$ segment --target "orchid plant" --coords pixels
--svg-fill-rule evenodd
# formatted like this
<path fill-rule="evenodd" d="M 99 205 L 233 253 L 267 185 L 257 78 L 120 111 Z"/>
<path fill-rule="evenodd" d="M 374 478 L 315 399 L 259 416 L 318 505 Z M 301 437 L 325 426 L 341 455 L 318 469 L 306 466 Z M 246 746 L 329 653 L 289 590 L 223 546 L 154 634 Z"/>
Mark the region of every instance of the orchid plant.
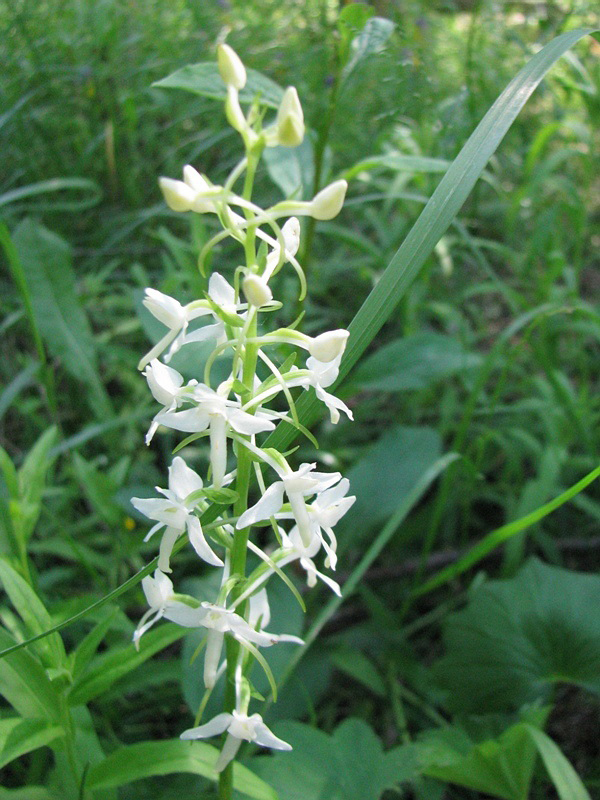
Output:
<path fill-rule="evenodd" d="M 347 480 L 338 473 L 317 472 L 315 462 L 293 467 L 285 454 L 261 445 L 260 439 L 281 420 L 299 427 L 291 388 L 314 389 L 336 424 L 342 412 L 352 419 L 350 408 L 326 390 L 336 380 L 349 333 L 344 330 L 327 331 L 311 338 L 294 325 L 265 332 L 262 322 L 268 313 L 282 308 L 270 288 L 273 277 L 289 263 L 299 278 L 299 302 L 307 293 L 304 273 L 296 257 L 300 239 L 299 215 L 324 220 L 335 217 L 343 205 L 347 184 L 341 180 L 328 185 L 309 202 L 285 200 L 265 210 L 251 201 L 254 177 L 264 147 L 300 145 L 304 135 L 303 109 L 293 86 L 286 90 L 273 123 L 263 126 L 265 111 L 258 96 L 244 115 L 238 93 L 246 85 L 246 71 L 239 57 L 226 43 L 218 47 L 218 68 L 226 87 L 225 113 L 229 122 L 242 138 L 246 153 L 222 185 L 216 185 L 190 165 L 184 167 L 182 181 L 161 177 L 160 186 L 167 204 L 173 211 L 216 215 L 223 229 L 206 244 L 199 256 L 202 271 L 208 255 L 221 240 L 231 236 L 243 251 L 245 264 L 236 268 L 230 281 L 217 271 L 210 275 L 206 295 L 186 305 L 154 289 L 146 289 L 144 306 L 168 329 L 163 337 L 141 360 L 139 365 L 160 408 L 145 438 L 148 445 L 160 426 L 189 434 L 183 445 L 207 437 L 211 464 L 204 479 L 177 454 L 169 468 L 168 489 L 157 488 L 160 498 L 132 498 L 133 507 L 155 523 L 146 538 L 162 530 L 157 571 L 142 581 L 149 607 L 133 635 L 136 648 L 145 632 L 163 617 L 183 627 L 206 629 L 203 676 L 206 691 L 194 727 L 181 733 L 182 739 L 200 739 L 226 734 L 217 766 L 220 798 L 232 798 L 232 763 L 243 740 L 271 749 L 292 749 L 269 730 L 258 713 L 248 711 L 253 693 L 249 675 L 254 660 L 260 662 L 275 690 L 272 673 L 259 649 L 283 642 L 303 643 L 298 637 L 265 631 L 270 617 L 266 586 L 271 576 L 279 576 L 297 594 L 296 588 L 281 568 L 298 561 L 312 587 L 319 577 L 337 595 L 341 590 L 331 575 L 318 570 L 316 560 L 324 553 L 324 570 L 336 569 L 336 539 L 332 528 L 354 502 Z M 176 540 L 185 535 L 200 559 L 221 572 L 220 591 L 211 603 L 176 593 L 169 576 Z M 192 342 L 211 342 L 213 347 L 202 376 L 185 384 L 181 374 L 168 364 L 174 353 Z M 225 682 L 225 711 L 207 722 L 200 719 L 211 691 L 221 677 Z M 284 343 L 309 354 L 304 367 L 295 366 L 295 355 L 278 366 L 272 350 Z M 211 383 L 211 367 L 218 356 L 231 360 L 230 376 L 216 386 Z M 202 527 L 201 516 L 214 503 L 219 503 L 220 516 Z M 247 552 L 257 557 L 257 566 L 247 573 Z M 256 502 L 249 502 L 254 485 L 260 494 Z M 265 544 L 265 529 L 273 532 L 273 542 Z"/>

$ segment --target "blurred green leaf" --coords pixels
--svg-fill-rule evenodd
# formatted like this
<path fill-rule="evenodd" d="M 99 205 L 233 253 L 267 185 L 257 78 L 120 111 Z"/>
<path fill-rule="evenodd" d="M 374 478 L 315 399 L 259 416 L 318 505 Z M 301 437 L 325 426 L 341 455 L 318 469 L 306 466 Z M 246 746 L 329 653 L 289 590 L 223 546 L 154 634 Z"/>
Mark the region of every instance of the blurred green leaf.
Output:
<path fill-rule="evenodd" d="M 337 669 L 365 686 L 378 696 L 385 697 L 387 693 L 385 684 L 374 665 L 360 650 L 344 647 L 334 652 L 331 657 L 331 661 Z"/>
<path fill-rule="evenodd" d="M 101 418 L 112 416 L 112 406 L 99 376 L 95 343 L 87 318 L 77 297 L 75 287 L 76 281 L 72 266 L 71 248 L 64 240 L 41 225 L 27 218 L 15 229 L 13 241 L 23 269 L 37 324 L 50 352 L 61 359 L 65 367 L 72 376 L 87 387 L 92 411 Z"/>
<path fill-rule="evenodd" d="M 0 662 L 0 692 L 21 716 L 28 718 L 43 719 L 58 721 L 60 715 L 58 694 L 47 677 L 40 663 L 28 652 L 23 648 L 4 657 Z M 5 649 L 15 645 L 15 640 L 4 629 L 0 628 L 0 648 Z"/>
<path fill-rule="evenodd" d="M 409 494 L 423 474 L 439 458 L 441 451 L 441 438 L 434 428 L 395 426 L 384 434 L 358 461 L 349 471 L 347 476 L 350 482 L 351 491 L 358 499 L 339 525 L 344 531 L 357 530 L 356 536 L 366 532 L 390 516 L 395 510 L 401 498 Z"/>
<path fill-rule="evenodd" d="M 542 731 L 528 724 L 527 730 L 539 753 L 556 790 L 560 800 L 592 800 L 581 780 L 570 763 L 556 744 Z"/>
<path fill-rule="evenodd" d="M 0 581 L 13 606 L 24 622 L 29 635 L 34 636 L 53 627 L 53 622 L 46 608 L 27 581 L 16 571 L 6 559 L 0 557 Z M 61 637 L 58 633 L 53 633 L 39 640 L 32 646 L 37 650 L 42 661 L 46 666 L 58 669 L 63 666 L 66 660 L 66 655 Z"/>
<path fill-rule="evenodd" d="M 275 726 L 275 733 L 293 746 L 292 752 L 266 759 L 253 759 L 251 765 L 256 772 L 275 788 L 282 800 L 378 800 L 385 789 L 390 789 L 414 777 L 417 772 L 416 753 L 412 746 L 406 746 L 384 753 L 380 740 L 364 721 L 357 719 L 346 719 L 331 736 L 304 724 L 293 722 L 282 722 Z"/>
<path fill-rule="evenodd" d="M 362 360 L 352 376 L 352 383 L 363 389 L 385 391 L 398 391 L 427 388 L 448 376 L 474 368 L 482 362 L 480 356 L 466 352 L 458 341 L 452 337 L 431 332 L 427 332 L 396 340 L 382 347 L 373 354 Z"/>
<path fill-rule="evenodd" d="M 215 61 L 188 65 L 160 80 L 153 83 L 153 87 L 165 89 L 180 89 L 218 100 L 226 100 L 226 88 Z M 277 109 L 283 96 L 283 89 L 269 78 L 254 69 L 246 68 L 247 76 L 246 86 L 239 92 L 240 102 L 250 104 L 258 93 L 263 104 Z"/>
<path fill-rule="evenodd" d="M 47 745 L 58 737 L 64 735 L 62 728 L 51 724 L 44 720 L 15 718 L 0 720 L 0 768 L 14 760 L 34 750 Z"/>
<path fill-rule="evenodd" d="M 450 726 L 425 732 L 417 744 L 419 763 L 425 775 L 472 789 L 503 800 L 527 800 L 537 754 L 537 749 L 528 730 L 533 726 L 524 722 L 519 722 L 509 728 L 497 738 L 475 743 L 462 728 Z M 546 712 L 537 711 L 538 723 L 543 724 Z"/>
<path fill-rule="evenodd" d="M 18 512 L 18 523 L 15 519 L 13 526 L 19 540 L 18 544 L 25 552 L 26 545 L 37 523 L 40 513 L 43 492 L 45 488 L 47 471 L 54 459 L 52 452 L 58 433 L 57 427 L 52 426 L 41 435 L 30 450 L 18 472 L 19 495 Z"/>
<path fill-rule="evenodd" d="M 342 82 L 347 81 L 358 66 L 370 56 L 381 52 L 394 30 L 395 26 L 391 20 L 380 17 L 372 17 L 367 20 L 359 34 L 352 40 L 347 62 L 342 71 Z"/>
<path fill-rule="evenodd" d="M 145 634 L 140 643 L 140 651 L 135 650 L 133 643 L 124 648 L 113 649 L 106 653 L 97 656 L 74 684 L 69 695 L 69 701 L 71 705 L 85 704 L 102 694 L 120 678 L 137 668 L 148 659 L 185 635 L 186 630 L 171 624 L 166 624 Z"/>
<path fill-rule="evenodd" d="M 87 779 L 87 786 L 92 790 L 126 785 L 134 781 L 153 776 L 185 772 L 203 776 L 216 782 L 218 775 L 213 769 L 220 752 L 213 746 L 199 741 L 189 742 L 177 739 L 160 741 L 142 742 L 121 748 L 112 753 L 101 763 L 90 768 Z M 268 785 L 241 764 L 235 763 L 233 767 L 233 778 L 234 788 L 246 796 L 261 800 L 277 800 L 277 795 Z"/>
<path fill-rule="evenodd" d="M 453 711 L 478 713 L 517 709 L 525 703 L 548 699 L 555 683 L 571 683 L 600 695 L 600 576 L 577 573 L 544 564 L 531 558 L 514 579 L 489 581 L 473 592 L 467 608 L 450 616 L 443 631 L 446 653 L 435 665 L 434 672 L 440 685 L 448 691 L 447 706 Z"/>

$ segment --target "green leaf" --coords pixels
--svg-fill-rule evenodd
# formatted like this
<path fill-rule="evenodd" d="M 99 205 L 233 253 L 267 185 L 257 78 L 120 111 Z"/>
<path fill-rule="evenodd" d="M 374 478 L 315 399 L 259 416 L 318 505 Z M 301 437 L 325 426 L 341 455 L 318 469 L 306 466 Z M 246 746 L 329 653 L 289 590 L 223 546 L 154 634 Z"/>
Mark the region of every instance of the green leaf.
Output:
<path fill-rule="evenodd" d="M 0 662 L 0 692 L 21 716 L 28 718 L 45 719 L 55 721 L 59 720 L 59 701 L 56 691 L 47 677 L 40 663 L 23 648 L 4 657 Z M 0 628 L 0 647 L 4 649 L 14 645 L 15 641 L 4 629 Z"/>
<path fill-rule="evenodd" d="M 71 705 L 87 704 L 91 700 L 102 694 L 120 678 L 137 668 L 156 653 L 162 650 L 186 634 L 186 630 L 172 624 L 166 624 L 145 634 L 141 640 L 139 653 L 131 643 L 126 647 L 111 651 L 96 657 L 89 667 L 74 684 L 69 695 L 69 701 Z"/>
<path fill-rule="evenodd" d="M 211 98 L 224 101 L 226 97 L 226 87 L 219 73 L 216 62 L 205 62 L 186 66 L 166 77 L 152 84 L 153 87 L 167 89 L 180 89 Z M 260 95 L 261 104 L 277 109 L 283 96 L 283 89 L 268 77 L 253 69 L 247 68 L 247 84 L 239 93 L 241 103 L 251 103 L 256 95 Z"/>
<path fill-rule="evenodd" d="M 337 669 L 365 686 L 378 696 L 385 697 L 387 693 L 385 684 L 371 661 L 358 649 L 343 648 L 334 652 L 331 658 L 332 663 Z"/>
<path fill-rule="evenodd" d="M 473 368 L 481 363 L 481 356 L 467 353 L 459 342 L 450 336 L 434 333 L 422 333 L 409 337 L 396 340 L 384 346 L 362 361 L 352 376 L 352 383 L 366 390 L 397 391 L 428 388 L 444 378 Z"/>
<path fill-rule="evenodd" d="M 74 652 L 69 656 L 73 658 L 73 676 L 76 680 L 88 665 L 95 654 L 99 645 L 115 620 L 120 609 L 114 607 L 105 609 L 100 620 L 79 643 Z"/>
<path fill-rule="evenodd" d="M 349 58 L 342 71 L 342 82 L 347 81 L 356 68 L 370 56 L 382 51 L 386 43 L 393 32 L 395 25 L 391 20 L 380 17 L 372 17 L 366 21 L 360 33 L 351 42 Z"/>
<path fill-rule="evenodd" d="M 55 211 L 80 211 L 96 205 L 101 199 L 100 187 L 92 180 L 84 178 L 55 178 L 44 181 L 38 182 L 7 191 L 0 196 L 0 207 L 6 205 L 49 193 L 74 191 L 82 194 L 81 199 L 65 200 L 57 200 L 50 203 L 35 204 L 35 210 L 38 211 L 42 208 Z M 32 209 L 29 202 L 27 208 Z"/>
<path fill-rule="evenodd" d="M 558 36 L 534 56 L 509 84 L 486 114 L 443 177 L 415 224 L 349 326 L 350 335 L 337 382 L 330 390 L 341 383 L 388 319 L 433 251 L 437 243 L 454 220 L 488 162 L 528 99 L 555 62 L 581 38 L 593 32 L 593 29 L 578 29 Z M 308 427 L 322 414 L 321 404 L 313 394 L 305 394 L 297 404 L 300 421 Z M 284 451 L 294 439 L 296 434 L 292 429 L 280 425 L 266 440 L 265 446 Z"/>
<path fill-rule="evenodd" d="M 0 720 L 0 768 L 14 760 L 34 750 L 47 745 L 58 737 L 64 735 L 62 728 L 51 724 L 44 720 L 15 718 Z"/>
<path fill-rule="evenodd" d="M 0 787 L 0 800 L 55 800 L 55 795 L 51 793 L 48 789 L 42 786 L 30 786 L 23 788 L 11 789 L 7 789 Z"/>
<path fill-rule="evenodd" d="M 0 557 L 0 581 L 12 604 L 24 622 L 29 634 L 34 636 L 51 628 L 53 624 L 50 616 L 44 605 L 28 583 L 11 565 L 6 559 Z M 63 666 L 66 660 L 66 655 L 61 637 L 58 633 L 54 633 L 37 641 L 34 645 L 42 661 L 46 666 L 58 669 Z"/>
<path fill-rule="evenodd" d="M 526 728 L 543 761 L 549 775 L 555 787 L 560 800 L 592 800 L 581 780 L 570 763 L 553 740 L 542 731 L 530 725 Z"/>
<path fill-rule="evenodd" d="M 14 528 L 21 550 L 25 552 L 27 543 L 37 523 L 41 509 L 42 497 L 46 482 L 47 471 L 54 458 L 51 452 L 57 437 L 57 428 L 53 425 L 41 435 L 28 454 L 18 473 L 19 494 L 18 511 L 18 519 L 14 520 Z"/>
<path fill-rule="evenodd" d="M 341 177 L 349 181 L 361 173 L 369 170 L 383 167 L 398 172 L 423 173 L 442 173 L 446 172 L 451 162 L 443 159 L 392 152 L 368 157 L 358 162 L 343 172 Z"/>
<path fill-rule="evenodd" d="M 416 773 L 416 754 L 413 747 L 407 746 L 384 753 L 379 739 L 364 721 L 357 719 L 348 719 L 341 724 L 331 736 L 307 725 L 294 722 L 284 722 L 275 726 L 276 734 L 292 745 L 294 751 L 267 759 L 253 759 L 251 766 L 274 787 L 283 800 L 378 800 L 384 791 L 412 778 Z"/>
<path fill-rule="evenodd" d="M 448 566 L 422 585 L 415 591 L 415 595 L 419 596 L 428 592 L 465 572 L 481 560 L 494 549 L 530 526 L 538 522 L 577 495 L 600 476 L 600 467 L 598 467 L 557 497 L 523 517 L 500 527 L 485 536 L 454 564 Z"/>
<path fill-rule="evenodd" d="M 209 501 L 223 505 L 230 505 L 236 502 L 239 496 L 239 494 L 234 490 L 223 488 L 218 489 L 210 488 L 201 490 L 202 496 L 206 497 Z"/>
<path fill-rule="evenodd" d="M 444 633 L 446 655 L 433 667 L 439 683 L 448 691 L 448 708 L 455 711 L 479 713 L 517 709 L 526 703 L 548 698 L 555 683 L 570 683 L 600 694 L 600 593 L 600 576 L 581 574 L 544 564 L 531 558 L 514 579 L 488 581 L 473 593 L 467 608 L 448 617 Z"/>
<path fill-rule="evenodd" d="M 356 495 L 357 501 L 341 523 L 343 532 L 363 529 L 366 534 L 374 526 L 388 518 L 393 513 L 401 499 L 409 494 L 422 475 L 440 457 L 441 441 L 439 434 L 433 428 L 395 426 L 383 435 L 348 472 L 352 494 Z M 356 526 L 361 521 L 361 527 Z"/>
<path fill-rule="evenodd" d="M 497 738 L 475 743 L 461 727 L 447 727 L 426 732 L 417 745 L 419 762 L 425 775 L 472 789 L 503 800 L 527 800 L 538 750 L 532 741 L 529 729 L 537 730 L 522 721 L 509 728 Z"/>
<path fill-rule="evenodd" d="M 77 380 L 82 382 L 88 390 L 91 408 L 101 419 L 112 415 L 111 403 L 99 377 L 94 340 L 89 324 L 75 291 L 75 276 L 72 266 L 71 248 L 63 239 L 32 220 L 26 219 L 15 230 L 13 240 L 25 277 L 38 327 L 50 351 L 62 361 L 66 370 Z"/>
<path fill-rule="evenodd" d="M 86 786 L 92 790 L 122 786 L 144 778 L 183 772 L 199 775 L 214 781 L 218 778 L 214 766 L 219 755 L 219 751 L 211 745 L 201 742 L 187 742 L 176 739 L 140 743 L 123 747 L 111 754 L 100 764 L 92 767 L 89 771 Z M 267 784 L 242 765 L 235 763 L 233 769 L 233 778 L 234 788 L 246 796 L 260 800 L 277 800 L 277 795 Z"/>

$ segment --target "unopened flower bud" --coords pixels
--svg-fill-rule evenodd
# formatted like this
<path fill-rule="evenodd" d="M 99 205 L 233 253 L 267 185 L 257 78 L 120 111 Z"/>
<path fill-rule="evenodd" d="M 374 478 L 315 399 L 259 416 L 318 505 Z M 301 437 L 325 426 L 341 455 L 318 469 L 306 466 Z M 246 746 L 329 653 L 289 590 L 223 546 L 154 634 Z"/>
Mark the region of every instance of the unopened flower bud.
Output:
<path fill-rule="evenodd" d="M 302 143 L 305 130 L 303 112 L 295 87 L 288 87 L 285 92 L 278 111 L 277 122 L 278 144 L 289 147 L 295 147 Z"/>
<path fill-rule="evenodd" d="M 196 197 L 196 192 L 185 183 L 181 181 L 175 180 L 162 176 L 159 180 L 159 185 L 164 197 L 166 203 L 172 210 L 180 212 L 191 211 Z"/>
<path fill-rule="evenodd" d="M 349 334 L 348 330 L 340 329 L 325 332 L 314 338 L 309 347 L 310 355 L 321 362 L 328 362 L 332 361 L 343 354 Z"/>
<path fill-rule="evenodd" d="M 218 67 L 221 77 L 227 86 L 233 86 L 236 90 L 240 90 L 245 86 L 247 77 L 245 68 L 240 58 L 230 46 L 226 44 L 220 44 L 217 49 L 217 53 Z"/>
<path fill-rule="evenodd" d="M 285 251 L 293 256 L 297 253 L 299 246 L 301 229 L 299 221 L 297 217 L 290 217 L 282 227 L 282 234 L 284 241 Z"/>
<path fill-rule="evenodd" d="M 185 165 L 183 171 L 184 183 L 194 192 L 194 199 L 191 210 L 201 213 L 206 213 L 214 210 L 214 204 L 212 199 L 207 199 L 204 195 L 212 189 L 208 182 L 195 168 L 190 165 Z"/>
<path fill-rule="evenodd" d="M 259 276 L 255 274 L 248 274 L 243 281 L 243 290 L 246 298 L 250 304 L 258 308 L 270 302 L 273 296 L 271 290 L 266 282 Z"/>
<path fill-rule="evenodd" d="M 310 215 L 317 220 L 329 220 L 334 218 L 340 211 L 343 205 L 347 188 L 347 181 L 343 180 L 338 180 L 321 190 L 313 199 L 309 204 L 310 210 Z"/>

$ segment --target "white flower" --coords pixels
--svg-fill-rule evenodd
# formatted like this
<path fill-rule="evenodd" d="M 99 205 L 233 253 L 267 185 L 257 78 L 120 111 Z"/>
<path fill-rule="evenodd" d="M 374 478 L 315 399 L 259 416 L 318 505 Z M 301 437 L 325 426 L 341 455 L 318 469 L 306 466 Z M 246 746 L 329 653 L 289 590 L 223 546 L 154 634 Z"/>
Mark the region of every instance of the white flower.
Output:
<path fill-rule="evenodd" d="M 322 362 L 312 356 L 307 359 L 306 369 L 302 371 L 292 366 L 291 375 L 286 381 L 287 387 L 301 386 L 307 389 L 311 387 L 315 388 L 316 395 L 328 408 L 332 424 L 338 424 L 341 410 L 352 420 L 354 414 L 343 401 L 324 389 L 334 383 L 338 377 L 341 355 L 329 362 Z"/>
<path fill-rule="evenodd" d="M 221 186 L 212 186 L 192 165 L 185 165 L 183 172 L 184 181 L 175 180 L 167 177 L 159 177 L 159 186 L 163 194 L 165 201 L 170 208 L 177 212 L 194 211 L 200 213 L 215 212 L 215 200 L 222 190 Z"/>
<path fill-rule="evenodd" d="M 131 498 L 132 505 L 141 513 L 153 520 L 157 520 L 157 524 L 153 526 L 145 538 L 145 542 L 161 528 L 165 528 L 160 545 L 158 567 L 163 572 L 171 572 L 169 561 L 175 541 L 186 529 L 190 541 L 199 557 L 213 566 L 223 566 L 223 562 L 212 550 L 205 539 L 199 519 L 193 512 L 198 502 L 198 498 L 193 496 L 203 487 L 203 480 L 187 466 L 183 458 L 176 456 L 169 469 L 169 487 L 167 491 L 156 486 L 158 492 L 164 495 L 165 499 L 149 499 Z"/>
<path fill-rule="evenodd" d="M 178 350 L 182 343 L 189 323 L 193 319 L 211 313 L 204 300 L 203 307 L 196 303 L 192 303 L 187 306 L 183 306 L 175 299 L 155 289 L 147 288 L 145 292 L 144 305 L 152 315 L 167 327 L 169 331 L 139 362 L 138 369 L 142 370 L 149 363 L 156 358 L 170 345 L 165 361 L 170 360 L 171 356 Z"/>
<path fill-rule="evenodd" d="M 312 558 L 320 549 L 322 545 L 322 537 L 314 535 L 308 547 L 304 545 L 299 533 L 298 527 L 294 526 L 289 535 L 280 528 L 280 534 L 283 547 L 280 552 L 285 555 L 277 563 L 280 568 L 294 561 L 298 560 L 307 575 L 307 585 L 311 588 L 315 586 L 317 578 L 321 580 L 337 595 L 341 597 L 341 592 L 339 584 L 328 576 L 318 571 Z"/>
<path fill-rule="evenodd" d="M 305 497 L 315 494 L 319 494 L 338 482 L 341 477 L 341 473 L 324 473 L 314 472 L 316 464 L 303 463 L 296 472 L 278 469 L 281 479 L 270 485 L 257 503 L 242 514 L 237 523 L 236 527 L 240 529 L 268 519 L 278 514 L 282 508 L 285 492 L 291 505 L 291 513 L 298 526 L 302 540 L 307 547 L 312 539 L 311 525 L 305 501 Z"/>
<path fill-rule="evenodd" d="M 341 356 L 344 352 L 349 334 L 348 330 L 342 329 L 338 329 L 325 332 L 312 339 L 308 348 L 311 356 L 322 362 L 330 362 Z"/>
<path fill-rule="evenodd" d="M 198 627 L 198 610 L 176 599 L 173 590 L 173 585 L 170 579 L 160 569 L 156 569 L 153 577 L 147 576 L 142 579 L 142 587 L 148 603 L 149 608 L 142 617 L 133 635 L 133 642 L 139 651 L 139 642 L 144 633 L 160 619 L 164 617 L 184 627 Z"/>
<path fill-rule="evenodd" d="M 347 478 L 342 478 L 337 484 L 319 493 L 312 502 L 306 506 L 311 528 L 311 537 L 308 543 L 304 543 L 305 547 L 304 552 L 299 548 L 302 541 L 298 539 L 298 534 L 295 528 L 289 533 L 289 539 L 294 548 L 303 556 L 310 557 L 316 554 L 321 544 L 327 552 L 326 566 L 335 569 L 337 559 L 336 552 L 337 543 L 333 528 L 352 506 L 356 500 L 355 496 L 346 497 L 350 485 Z M 289 519 L 294 518 L 293 512 L 283 512 L 275 515 L 277 519 Z M 328 536 L 329 542 L 324 538 L 324 533 Z M 315 542 L 320 543 L 315 550 Z"/>
<path fill-rule="evenodd" d="M 189 399 L 190 392 L 197 383 L 196 379 L 183 386 L 183 378 L 180 373 L 157 360 L 153 359 L 142 374 L 146 377 L 152 395 L 163 407 L 162 413 L 173 410 L 181 406 L 185 399 Z M 159 425 L 155 417 L 145 438 L 145 443 L 149 445 Z"/>
<path fill-rule="evenodd" d="M 227 447 L 227 425 L 237 432 L 246 435 L 253 435 L 257 433 L 274 429 L 275 425 L 263 411 L 253 415 L 241 410 L 241 401 L 227 399 L 228 385 L 223 383 L 217 392 L 204 384 L 198 384 L 193 391 L 192 399 L 197 405 L 193 408 L 180 411 L 172 411 L 158 414 L 156 419 L 158 423 L 177 430 L 191 433 L 202 432 L 209 429 L 211 446 L 210 457 L 214 487 L 219 488 L 222 484 L 226 469 Z"/>
<path fill-rule="evenodd" d="M 249 741 L 261 746 L 279 750 L 291 750 L 292 746 L 275 736 L 265 724 L 260 715 L 256 713 L 250 716 L 240 711 L 235 710 L 231 713 L 221 713 L 205 724 L 185 731 L 180 735 L 183 740 L 202 739 L 218 735 L 226 731 L 228 735 L 221 754 L 215 766 L 216 772 L 221 772 L 235 757 L 243 740 Z"/>
<path fill-rule="evenodd" d="M 204 667 L 204 680 L 206 688 L 212 688 L 215 683 L 225 634 L 230 634 L 243 645 L 255 644 L 261 647 L 267 647 L 279 642 L 288 642 L 303 644 L 302 640 L 295 636 L 284 634 L 278 635 L 262 630 L 257 630 L 247 621 L 233 610 L 214 604 L 203 602 L 198 610 L 198 625 L 208 629 Z M 261 620 L 256 616 L 256 608 L 254 614 L 256 624 Z M 268 624 L 268 620 L 263 620 L 263 624 Z"/>
<path fill-rule="evenodd" d="M 215 272 L 210 277 L 207 294 L 211 301 L 223 311 L 225 315 L 236 317 L 239 311 L 246 308 L 246 304 L 236 303 L 235 290 L 220 274 Z M 214 324 L 202 327 L 184 337 L 182 344 L 205 341 L 209 339 L 216 339 L 216 345 L 224 343 L 227 339 L 225 324 L 224 320 L 211 307 L 204 313 L 212 315 L 215 320 Z M 240 315 L 242 321 L 245 315 Z"/>
<path fill-rule="evenodd" d="M 295 217 L 290 217 L 283 226 L 281 230 L 284 246 L 284 262 L 294 259 L 299 247 L 301 229 L 299 220 Z M 267 256 L 265 270 L 262 276 L 264 281 L 268 281 L 272 275 L 279 262 L 281 250 L 280 242 L 276 240 L 272 250 Z"/>

